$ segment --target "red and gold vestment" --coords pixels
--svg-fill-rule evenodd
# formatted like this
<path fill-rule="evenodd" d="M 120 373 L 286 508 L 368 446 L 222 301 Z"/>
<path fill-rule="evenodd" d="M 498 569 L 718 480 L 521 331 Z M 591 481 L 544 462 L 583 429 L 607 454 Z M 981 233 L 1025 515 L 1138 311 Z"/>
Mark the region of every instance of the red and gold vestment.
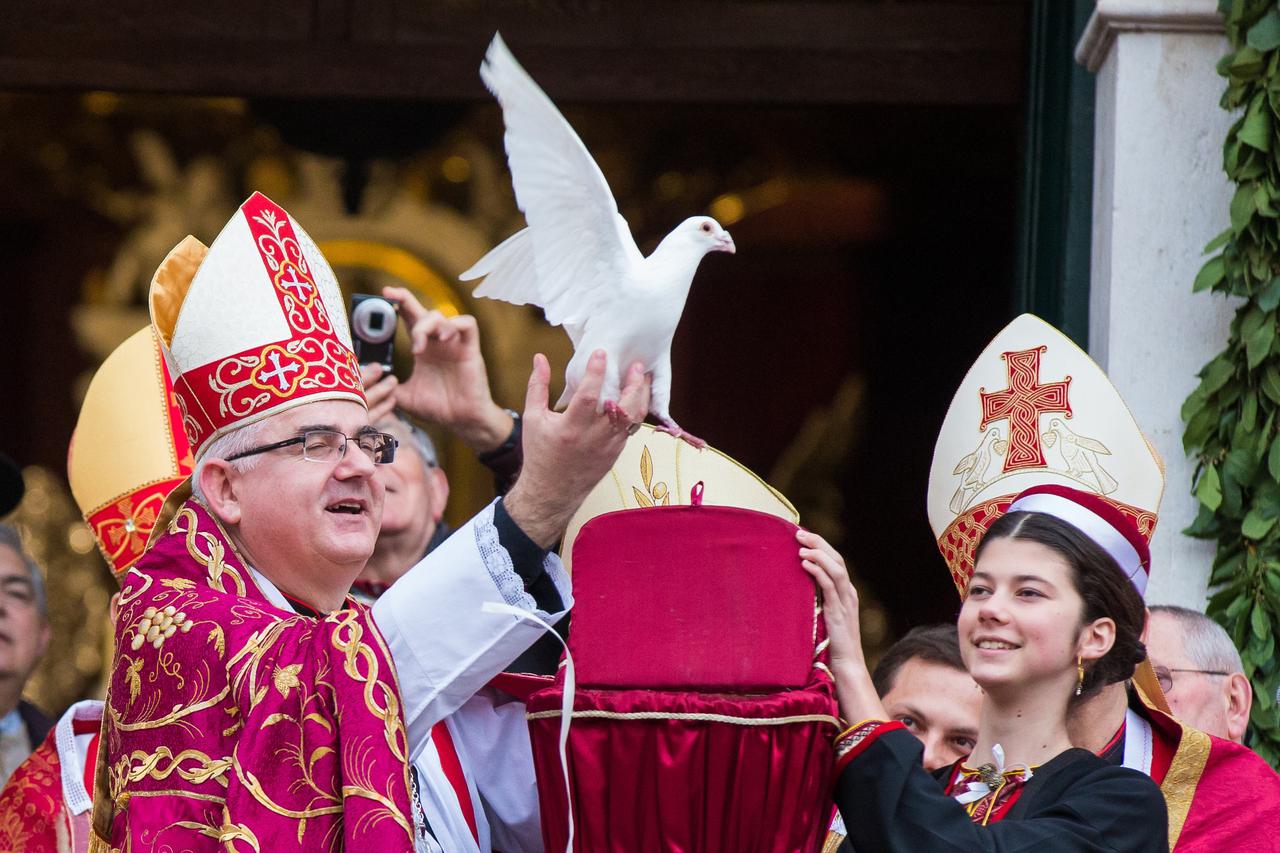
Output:
<path fill-rule="evenodd" d="M 259 850 L 269 841 L 273 848 L 407 850 L 414 846 L 407 771 L 408 748 L 394 666 L 368 609 L 359 604 L 318 619 L 287 614 L 271 606 L 223 531 L 201 505 L 190 500 L 178 511 L 167 532 L 124 579 L 105 729 L 108 745 L 106 798 L 97 799 L 95 830 L 109 833 L 114 848 L 135 850 L 198 849 Z"/>

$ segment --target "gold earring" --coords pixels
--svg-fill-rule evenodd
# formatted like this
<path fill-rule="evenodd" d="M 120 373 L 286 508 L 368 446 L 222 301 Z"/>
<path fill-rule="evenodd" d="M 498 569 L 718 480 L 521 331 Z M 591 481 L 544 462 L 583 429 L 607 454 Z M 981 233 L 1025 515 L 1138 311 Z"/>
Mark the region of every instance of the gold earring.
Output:
<path fill-rule="evenodd" d="M 1082 694 L 1084 675 L 1085 675 L 1081 657 L 1078 655 L 1077 660 L 1078 680 L 1075 692 L 1076 697 Z"/>

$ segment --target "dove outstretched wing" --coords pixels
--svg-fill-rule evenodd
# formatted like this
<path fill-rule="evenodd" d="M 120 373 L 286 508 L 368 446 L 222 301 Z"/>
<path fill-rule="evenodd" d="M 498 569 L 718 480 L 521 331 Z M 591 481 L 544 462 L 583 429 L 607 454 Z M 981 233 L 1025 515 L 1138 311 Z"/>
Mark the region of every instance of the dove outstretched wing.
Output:
<path fill-rule="evenodd" d="M 549 98 L 516 61 L 500 37 L 495 35 L 481 69 L 481 77 L 502 107 L 506 131 L 504 139 L 518 207 L 525 216 L 529 226 L 503 243 L 461 276 L 464 280 L 488 275 L 475 294 L 520 304 L 535 304 L 543 308 L 549 323 L 580 327 L 600 304 L 628 279 L 632 268 L 643 260 L 604 177 L 589 151 Z"/>

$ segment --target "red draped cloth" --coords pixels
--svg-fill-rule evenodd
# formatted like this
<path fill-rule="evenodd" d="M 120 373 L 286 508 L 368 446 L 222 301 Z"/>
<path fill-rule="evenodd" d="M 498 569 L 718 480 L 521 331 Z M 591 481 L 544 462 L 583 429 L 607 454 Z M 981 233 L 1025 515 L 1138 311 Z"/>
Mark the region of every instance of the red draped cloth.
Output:
<path fill-rule="evenodd" d="M 575 818 L 575 850 L 596 853 L 753 851 L 819 851 L 830 815 L 832 739 L 839 731 L 833 685 L 824 662 L 825 641 L 815 607 L 813 583 L 800 566 L 794 525 L 769 515 L 725 507 L 670 507 L 609 513 L 592 520 L 578 534 L 573 557 L 576 604 L 570 642 L 581 686 L 575 694 L 567 751 L 572 803 L 566 794 L 559 753 L 563 680 L 529 698 L 528 709 L 546 850 L 565 850 L 570 804 Z"/>
<path fill-rule="evenodd" d="M 687 853 L 748 850 L 785 852 L 820 850 L 830 812 L 831 739 L 837 732 L 830 680 L 821 675 L 805 689 L 751 697 L 682 692 L 578 690 L 567 751 L 575 820 L 575 850 L 620 853 L 627 851 L 681 851 Z M 559 686 L 532 696 L 528 708 L 540 797 L 544 841 L 547 851 L 564 850 L 567 840 L 567 803 L 558 750 L 561 691 Z"/>
<path fill-rule="evenodd" d="M 59 752 L 57 738 L 61 723 L 50 730 L 44 741 L 17 767 L 0 794 L 0 851 L 22 851 L 26 853 L 82 853 L 88 849 L 90 827 L 88 811 L 74 816 L 67 807 L 63 778 L 63 758 Z M 76 716 L 72 723 L 73 735 L 95 733 L 84 756 L 85 765 L 76 768 L 83 778 L 86 793 L 93 790 L 93 778 L 99 741 L 96 735 L 101 722 Z"/>
<path fill-rule="evenodd" d="M 1153 778 L 1160 786 L 1169 810 L 1170 843 L 1174 853 L 1220 853 L 1224 851 L 1268 851 L 1280 848 L 1280 776 L 1253 751 L 1244 746 L 1209 735 L 1185 725 L 1143 702 L 1136 710 L 1151 722 L 1153 737 Z"/>

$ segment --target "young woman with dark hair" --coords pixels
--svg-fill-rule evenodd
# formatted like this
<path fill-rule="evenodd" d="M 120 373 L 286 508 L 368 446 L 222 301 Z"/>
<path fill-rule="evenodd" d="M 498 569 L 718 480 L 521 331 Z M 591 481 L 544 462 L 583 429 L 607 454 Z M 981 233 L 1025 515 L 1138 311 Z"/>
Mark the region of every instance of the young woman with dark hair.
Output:
<path fill-rule="evenodd" d="M 1109 764 L 1086 750 L 1073 748 L 1067 734 L 1066 714 L 1072 700 L 1104 685 L 1129 678 L 1145 653 L 1140 638 L 1144 616 L 1143 603 L 1128 576 L 1132 571 L 1126 522 L 1093 496 L 1060 488 L 1055 499 L 1027 502 L 1045 511 L 1011 511 L 993 524 L 977 548 L 975 568 L 957 622 L 961 651 L 969 672 L 985 693 L 977 743 L 970 758 L 931 775 L 920 767 L 920 744 L 897 723 L 888 722 L 862 657 L 857 598 L 841 557 L 822 538 L 803 530 L 799 535 L 802 562 L 821 588 L 841 714 L 853 724 L 836 740 L 837 778 L 834 796 L 855 850 L 913 853 L 933 851 L 1101 851 L 1143 853 L 1167 850 L 1166 807 L 1158 787 L 1143 773 Z"/>

